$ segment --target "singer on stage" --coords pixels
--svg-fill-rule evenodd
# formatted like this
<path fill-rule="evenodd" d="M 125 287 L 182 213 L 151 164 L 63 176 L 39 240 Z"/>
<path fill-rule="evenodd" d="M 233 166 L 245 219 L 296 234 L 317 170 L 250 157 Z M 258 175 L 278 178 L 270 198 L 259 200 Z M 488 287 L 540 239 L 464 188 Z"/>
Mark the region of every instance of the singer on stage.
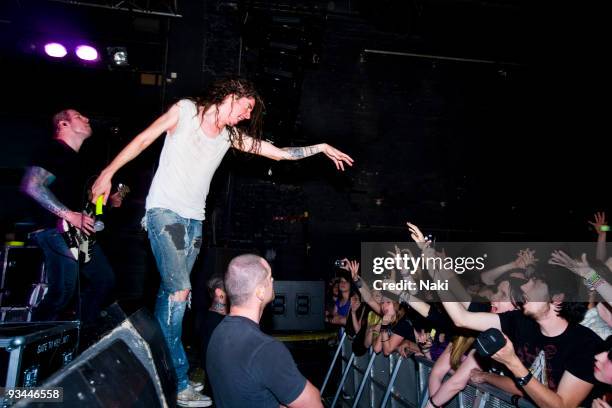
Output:
<path fill-rule="evenodd" d="M 344 165 L 353 165 L 351 157 L 325 143 L 306 147 L 279 148 L 261 139 L 263 102 L 251 82 L 241 78 L 228 78 L 214 82 L 201 96 L 180 100 L 131 141 L 102 172 L 93 186 L 93 199 L 102 194 L 108 197 L 113 176 L 122 166 L 137 156 L 162 134 L 166 135 L 157 170 L 146 200 L 146 212 L 143 224 L 146 228 L 161 277 L 161 286 L 158 293 L 155 314 L 162 328 L 171 353 L 177 374 L 178 404 L 184 406 L 208 406 L 189 384 L 187 375 L 188 364 L 181 340 L 182 322 L 191 288 L 190 273 L 201 245 L 205 204 L 211 179 L 229 147 L 277 160 L 297 160 L 320 153 L 330 158 L 339 170 L 344 170 Z M 246 128 L 236 127 L 245 120 Z"/>

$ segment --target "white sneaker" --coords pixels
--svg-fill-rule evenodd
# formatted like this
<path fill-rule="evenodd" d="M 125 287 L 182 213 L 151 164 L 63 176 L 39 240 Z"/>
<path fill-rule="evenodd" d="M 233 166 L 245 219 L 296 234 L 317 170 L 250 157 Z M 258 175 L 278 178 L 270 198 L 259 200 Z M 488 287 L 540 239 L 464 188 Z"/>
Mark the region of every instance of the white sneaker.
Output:
<path fill-rule="evenodd" d="M 190 379 L 189 384 L 196 392 L 200 392 L 202 391 L 204 387 L 203 383 L 195 381 L 191 381 Z"/>
<path fill-rule="evenodd" d="M 190 384 L 186 389 L 182 391 L 177 394 L 177 405 L 183 407 L 208 407 L 212 405 L 212 400 L 208 396 L 201 394 L 194 390 Z"/>

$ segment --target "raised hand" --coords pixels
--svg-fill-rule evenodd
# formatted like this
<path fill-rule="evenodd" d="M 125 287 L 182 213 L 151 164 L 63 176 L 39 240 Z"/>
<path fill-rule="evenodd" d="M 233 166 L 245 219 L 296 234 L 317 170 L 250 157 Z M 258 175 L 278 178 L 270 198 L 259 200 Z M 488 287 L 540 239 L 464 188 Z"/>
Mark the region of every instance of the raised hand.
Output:
<path fill-rule="evenodd" d="M 539 259 L 535 258 L 535 251 L 528 248 L 525 249 L 518 252 L 516 260 L 514 262 L 516 268 L 523 269 L 527 269 L 528 266 L 533 265 L 537 263 Z"/>
<path fill-rule="evenodd" d="M 411 234 L 411 238 L 414 240 L 418 247 L 422 250 L 430 246 L 431 242 L 421 231 L 416 225 L 410 223 L 410 222 L 406 222 L 407 225 Z"/>
<path fill-rule="evenodd" d="M 606 221 L 606 217 L 605 212 L 596 212 L 594 215 L 594 222 L 592 221 L 588 221 L 588 223 L 592 225 L 598 235 L 599 234 L 606 232 L 602 230 L 602 226 L 607 226 Z"/>
<path fill-rule="evenodd" d="M 337 149 L 325 143 L 321 147 L 322 152 L 333 161 L 337 169 L 344 171 L 344 164 L 347 164 L 348 166 L 352 166 L 354 161 L 351 157 Z"/>
<path fill-rule="evenodd" d="M 433 340 L 431 336 L 423 330 L 414 333 L 417 341 L 417 343 L 422 353 L 427 354 L 430 350 L 432 346 Z"/>
<path fill-rule="evenodd" d="M 400 249 L 396 244 L 394 250 L 396 251 L 387 251 L 387 254 L 394 258 L 398 257 L 402 257 L 402 253 L 403 253 L 407 254 L 409 258 L 413 258 L 413 256 L 412 252 L 408 249 Z M 411 277 L 411 273 L 409 269 L 406 269 L 400 268 L 399 271 L 401 275 L 404 279 L 409 279 L 407 278 Z"/>
<path fill-rule="evenodd" d="M 548 262 L 550 264 L 560 266 L 570 270 L 571 271 L 584 278 L 590 273 L 592 269 L 589 264 L 586 257 L 586 253 L 583 253 L 580 260 L 573 259 L 567 254 L 560 250 L 556 250 L 551 253 L 551 257 Z"/>
<path fill-rule="evenodd" d="M 342 261 L 345 263 L 339 268 L 349 271 L 353 280 L 354 281 L 358 280 L 360 263 L 356 261 L 355 260 L 351 261 L 346 258 L 345 257 Z"/>

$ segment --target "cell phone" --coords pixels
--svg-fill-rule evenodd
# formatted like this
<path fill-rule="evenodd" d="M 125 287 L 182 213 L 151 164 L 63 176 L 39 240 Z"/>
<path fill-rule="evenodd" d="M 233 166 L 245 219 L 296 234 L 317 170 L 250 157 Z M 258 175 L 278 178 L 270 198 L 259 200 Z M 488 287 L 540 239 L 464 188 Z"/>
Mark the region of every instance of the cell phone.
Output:
<path fill-rule="evenodd" d="M 610 231 L 610 226 L 608 225 L 602 225 L 600 228 L 601 231 L 608 232 Z"/>
<path fill-rule="evenodd" d="M 342 260 L 337 260 L 334 262 L 334 266 L 337 267 L 341 268 L 346 266 L 346 261 Z"/>

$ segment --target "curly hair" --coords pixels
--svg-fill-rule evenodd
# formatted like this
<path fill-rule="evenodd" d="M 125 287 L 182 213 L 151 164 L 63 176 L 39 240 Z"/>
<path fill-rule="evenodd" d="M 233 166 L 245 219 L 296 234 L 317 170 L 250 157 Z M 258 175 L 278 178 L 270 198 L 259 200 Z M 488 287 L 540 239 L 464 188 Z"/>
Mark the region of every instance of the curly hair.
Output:
<path fill-rule="evenodd" d="M 242 124 L 235 126 L 225 126 L 229 133 L 229 137 L 231 145 L 242 150 L 244 146 L 243 135 L 247 135 L 253 138 L 254 142 L 248 152 L 254 153 L 258 153 L 260 148 L 260 143 L 262 136 L 262 128 L 263 116 L 265 108 L 263 100 L 255 88 L 254 84 L 249 80 L 239 77 L 228 77 L 214 81 L 202 94 L 189 98 L 195 103 L 197 108 L 202 108 L 205 113 L 211 106 L 220 105 L 228 95 L 234 95 L 238 98 L 251 98 L 255 99 L 255 104 L 251 113 L 250 120 Z"/>

